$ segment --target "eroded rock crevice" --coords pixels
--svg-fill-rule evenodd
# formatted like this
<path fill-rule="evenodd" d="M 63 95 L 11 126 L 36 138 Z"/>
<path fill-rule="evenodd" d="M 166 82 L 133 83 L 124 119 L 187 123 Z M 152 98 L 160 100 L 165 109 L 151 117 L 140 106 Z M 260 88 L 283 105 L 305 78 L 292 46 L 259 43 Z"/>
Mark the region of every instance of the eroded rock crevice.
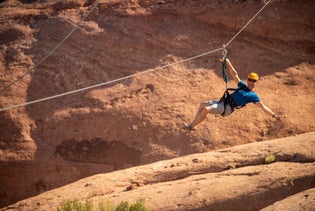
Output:
<path fill-rule="evenodd" d="M 119 141 L 107 141 L 100 138 L 93 138 L 95 139 L 87 140 L 77 141 L 73 139 L 71 140 L 61 142 L 56 148 L 55 153 L 61 156 L 65 160 L 77 162 L 88 163 L 102 163 L 110 165 L 113 165 L 115 170 L 129 166 L 135 166 L 141 164 L 141 151 L 134 149 Z"/>

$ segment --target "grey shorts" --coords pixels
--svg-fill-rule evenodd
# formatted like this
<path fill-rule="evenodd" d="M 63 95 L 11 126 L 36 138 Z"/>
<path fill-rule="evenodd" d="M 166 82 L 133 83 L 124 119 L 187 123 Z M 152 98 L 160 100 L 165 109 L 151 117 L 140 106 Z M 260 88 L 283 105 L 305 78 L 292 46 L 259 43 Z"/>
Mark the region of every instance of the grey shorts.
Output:
<path fill-rule="evenodd" d="M 220 100 L 210 100 L 208 101 L 209 103 L 210 109 L 210 113 L 215 114 L 219 114 L 221 115 L 224 111 L 224 103 L 219 101 Z M 232 112 L 232 110 L 230 106 L 228 105 L 226 105 L 226 110 L 224 116 L 227 116 L 231 114 Z"/>

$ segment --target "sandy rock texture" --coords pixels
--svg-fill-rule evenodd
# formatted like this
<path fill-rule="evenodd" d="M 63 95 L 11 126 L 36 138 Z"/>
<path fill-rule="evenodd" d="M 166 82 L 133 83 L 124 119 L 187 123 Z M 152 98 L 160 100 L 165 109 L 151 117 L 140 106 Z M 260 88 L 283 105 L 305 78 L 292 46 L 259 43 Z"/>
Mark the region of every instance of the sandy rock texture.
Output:
<path fill-rule="evenodd" d="M 306 200 L 303 205 L 310 208 L 313 204 L 312 200 L 314 192 L 312 189 L 315 185 L 315 139 L 314 132 L 297 136 L 261 142 L 247 144 L 205 153 L 188 155 L 182 157 L 104 174 L 100 174 L 86 178 L 63 187 L 52 190 L 10 206 L 2 210 L 16 209 L 23 210 L 53 210 L 62 203 L 65 198 L 72 200 L 78 199 L 83 201 L 88 198 L 96 202 L 105 199 L 110 199 L 118 204 L 122 201 L 127 201 L 131 203 L 143 197 L 149 210 L 258 210 L 283 199 L 288 201 L 284 203 L 279 202 L 265 209 L 271 209 L 277 205 L 281 211 L 286 206 L 294 205 L 297 199 L 284 199 L 291 195 L 311 189 L 303 194 Z M 276 158 L 272 162 L 267 162 L 266 158 L 272 155 Z"/>
<path fill-rule="evenodd" d="M 0 207 L 7 207 L 26 199 L 53 191 L 87 177 L 103 177 L 114 174 L 122 189 L 117 192 L 117 201 L 127 198 L 136 198 L 138 189 L 149 192 L 164 187 L 163 193 L 172 186 L 182 188 L 180 181 L 192 184 L 184 190 L 185 196 L 192 195 L 192 201 L 182 205 L 179 195 L 170 196 L 169 207 L 161 209 L 208 209 L 215 204 L 218 208 L 248 206 L 249 210 L 261 209 L 292 195 L 315 187 L 312 181 L 313 165 L 313 139 L 315 127 L 314 103 L 315 95 L 315 17 L 315 6 L 313 0 L 272 0 L 261 12 L 241 33 L 237 34 L 242 28 L 267 2 L 259 0 L 238 1 L 172 0 L 163 1 L 159 0 L 71 0 L 67 1 L 29 0 L 0 0 L 0 108 L 10 108 L 0 112 Z M 258 72 L 261 79 L 256 85 L 255 90 L 266 105 L 283 118 L 280 122 L 251 104 L 226 117 L 210 115 L 191 133 L 181 130 L 182 123 L 192 120 L 200 102 L 221 97 L 225 89 L 219 60 L 222 56 L 221 46 L 227 44 L 228 56 L 243 80 L 250 71 Z M 169 164 L 165 174 L 159 174 L 153 169 L 141 172 L 144 178 L 150 178 L 153 190 L 149 188 L 145 179 L 133 183 L 123 175 L 143 166 L 171 161 L 177 159 L 176 163 Z M 239 178 L 248 189 L 235 188 L 233 193 L 218 187 L 216 199 L 206 193 L 207 181 L 230 178 Z M 300 139 L 299 135 L 311 137 L 297 145 L 281 146 L 283 151 L 267 151 L 274 148 L 265 145 L 270 140 L 289 137 Z M 248 149 L 247 155 L 220 150 L 228 150 L 232 147 L 246 146 L 250 143 L 257 147 Z M 82 89 L 82 91 L 15 108 L 9 107 Z M 35 207 L 30 200 L 22 209 L 42 208 L 50 204 L 43 199 Z M 277 162 L 267 165 L 261 165 L 268 154 L 275 154 Z M 253 200 L 258 200 L 253 192 L 256 187 L 260 201 L 256 206 L 247 204 L 246 194 Z M 212 167 L 213 158 L 203 158 L 203 153 L 219 156 L 220 160 L 215 159 L 216 167 Z M 146 204 L 151 208 L 160 209 L 153 201 L 148 199 Z M 96 193 L 107 192 L 106 188 L 97 190 L 93 185 L 88 187 Z M 51 206 L 55 207 L 66 195 L 61 194 Z M 235 82 L 229 78 L 228 87 L 236 87 Z M 192 164 L 200 170 L 189 169 L 185 164 Z M 275 194 L 272 189 L 279 194 L 273 201 L 268 196 Z M 231 204 L 225 204 L 225 197 L 231 197 Z M 281 182 L 282 175 L 292 176 Z M 265 186 L 273 187 L 264 192 Z M 302 189 L 296 189 L 295 181 Z M 273 175 L 269 181 L 267 173 Z M 125 188 L 133 190 L 123 192 Z M 116 200 L 114 196 L 105 195 Z"/>

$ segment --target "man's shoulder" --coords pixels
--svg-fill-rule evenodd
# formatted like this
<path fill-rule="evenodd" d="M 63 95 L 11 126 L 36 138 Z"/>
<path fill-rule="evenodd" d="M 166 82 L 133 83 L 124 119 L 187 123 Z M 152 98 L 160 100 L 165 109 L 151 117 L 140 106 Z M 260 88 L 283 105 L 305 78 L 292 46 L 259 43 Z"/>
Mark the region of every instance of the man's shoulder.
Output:
<path fill-rule="evenodd" d="M 250 97 L 252 98 L 253 102 L 260 102 L 261 100 L 257 93 L 253 91 L 250 92 Z"/>
<path fill-rule="evenodd" d="M 238 88 L 240 89 L 244 89 L 248 87 L 247 86 L 244 82 L 245 81 L 240 80 L 238 84 Z"/>

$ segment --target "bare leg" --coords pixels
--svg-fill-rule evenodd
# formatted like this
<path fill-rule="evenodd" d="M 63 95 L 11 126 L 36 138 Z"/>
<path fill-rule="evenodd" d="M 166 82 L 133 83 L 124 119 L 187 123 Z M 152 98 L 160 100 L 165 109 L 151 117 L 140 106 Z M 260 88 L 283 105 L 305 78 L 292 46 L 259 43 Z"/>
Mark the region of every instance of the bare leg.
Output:
<path fill-rule="evenodd" d="M 196 114 L 194 119 L 191 123 L 192 128 L 193 128 L 198 124 L 202 122 L 206 117 L 210 110 L 210 106 L 208 101 L 206 102 L 200 103 L 199 108 Z"/>

